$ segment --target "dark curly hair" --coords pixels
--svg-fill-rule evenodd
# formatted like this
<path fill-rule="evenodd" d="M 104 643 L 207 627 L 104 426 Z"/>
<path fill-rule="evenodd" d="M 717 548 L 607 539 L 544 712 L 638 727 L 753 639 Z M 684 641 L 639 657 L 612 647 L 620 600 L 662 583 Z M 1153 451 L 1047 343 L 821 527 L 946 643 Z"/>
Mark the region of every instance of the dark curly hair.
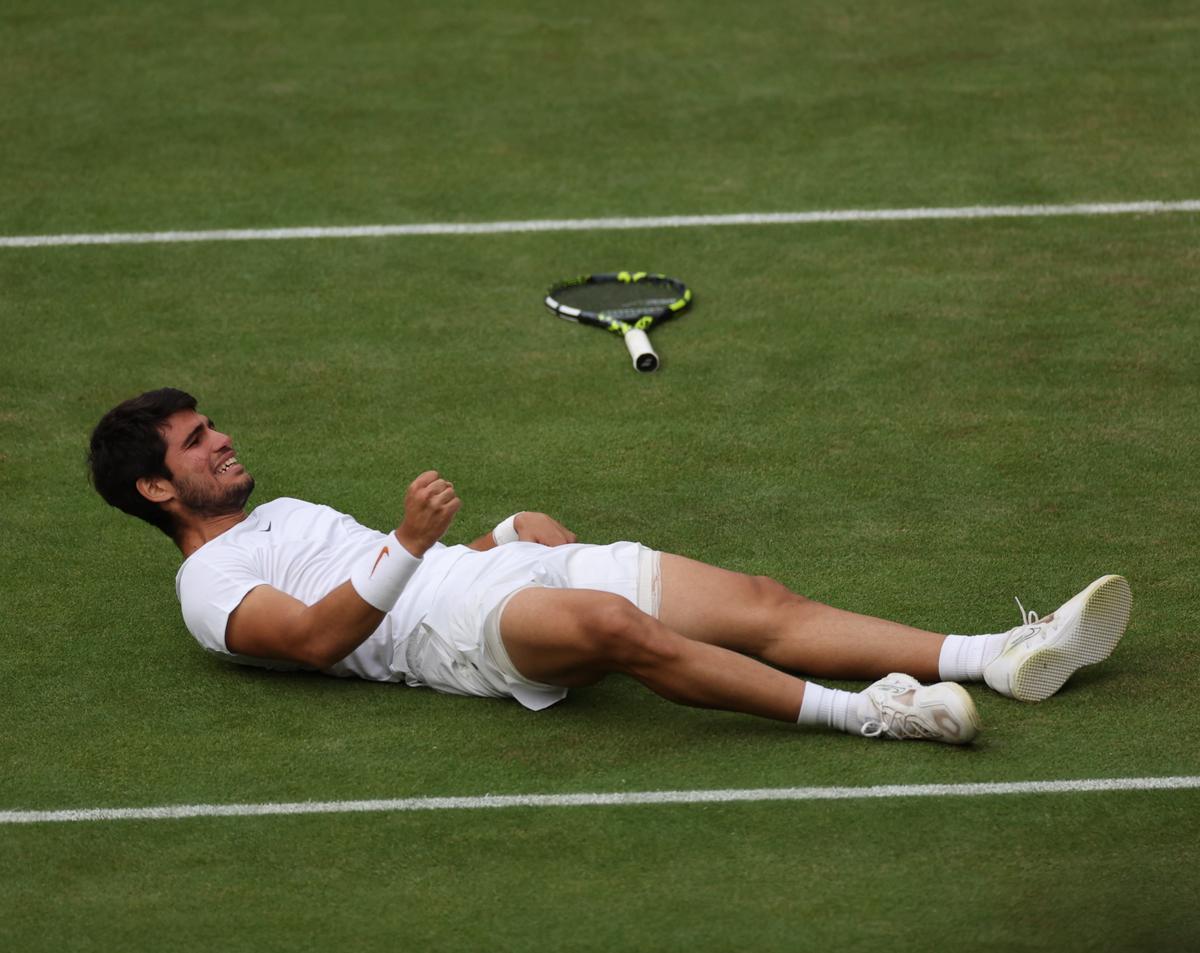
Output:
<path fill-rule="evenodd" d="M 138 479 L 144 477 L 174 478 L 165 462 L 167 446 L 160 429 L 165 419 L 180 410 L 195 410 L 197 400 L 186 392 L 173 388 L 163 388 L 146 392 L 123 402 L 105 414 L 91 434 L 88 462 L 93 485 L 106 502 L 157 527 L 174 540 L 176 532 L 175 522 L 169 513 L 142 495 L 136 485 Z"/>

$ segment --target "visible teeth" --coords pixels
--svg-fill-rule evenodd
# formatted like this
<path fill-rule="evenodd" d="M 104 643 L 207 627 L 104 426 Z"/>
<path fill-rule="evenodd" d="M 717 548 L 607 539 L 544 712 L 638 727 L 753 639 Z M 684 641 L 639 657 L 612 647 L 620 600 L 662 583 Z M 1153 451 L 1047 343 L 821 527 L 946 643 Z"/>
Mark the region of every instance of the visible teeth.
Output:
<path fill-rule="evenodd" d="M 217 471 L 219 473 L 223 473 L 227 471 L 230 467 L 238 462 L 236 457 L 232 457 L 224 463 Z"/>

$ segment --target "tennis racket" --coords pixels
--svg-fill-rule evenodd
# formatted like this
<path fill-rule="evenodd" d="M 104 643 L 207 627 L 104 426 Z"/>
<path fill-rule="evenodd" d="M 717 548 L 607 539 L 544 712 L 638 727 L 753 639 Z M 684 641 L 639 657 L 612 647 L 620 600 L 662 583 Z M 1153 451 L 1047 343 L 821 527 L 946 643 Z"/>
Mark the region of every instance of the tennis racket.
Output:
<path fill-rule="evenodd" d="M 546 307 L 559 318 L 604 329 L 622 335 L 637 372 L 652 372 L 659 367 L 659 358 L 650 343 L 647 332 L 653 326 L 682 312 L 693 301 L 690 289 L 680 281 L 658 274 L 623 272 L 589 275 L 560 282 L 549 289 L 544 300 Z"/>

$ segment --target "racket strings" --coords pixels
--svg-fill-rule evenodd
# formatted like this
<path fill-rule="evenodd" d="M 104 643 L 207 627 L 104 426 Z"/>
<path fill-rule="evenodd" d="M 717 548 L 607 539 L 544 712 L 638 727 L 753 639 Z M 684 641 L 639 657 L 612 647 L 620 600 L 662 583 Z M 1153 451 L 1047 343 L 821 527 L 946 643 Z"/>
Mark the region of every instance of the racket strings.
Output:
<path fill-rule="evenodd" d="M 658 312 L 673 305 L 681 297 L 672 286 L 642 287 L 613 283 L 581 285 L 560 290 L 555 296 L 559 303 L 585 311 L 600 313 L 620 318 Z"/>
<path fill-rule="evenodd" d="M 654 313 L 673 304 L 676 299 L 671 298 L 667 299 L 647 299 L 620 307 L 600 307 L 589 309 L 605 316 L 622 320 L 640 317 L 650 313 Z"/>

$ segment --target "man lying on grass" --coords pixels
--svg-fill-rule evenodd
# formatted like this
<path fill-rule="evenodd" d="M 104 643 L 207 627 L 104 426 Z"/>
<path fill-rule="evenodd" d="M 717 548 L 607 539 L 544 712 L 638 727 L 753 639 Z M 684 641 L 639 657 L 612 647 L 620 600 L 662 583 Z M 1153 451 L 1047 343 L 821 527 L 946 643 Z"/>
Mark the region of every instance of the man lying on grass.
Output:
<path fill-rule="evenodd" d="M 957 681 L 984 681 L 1000 694 L 1030 702 L 1049 698 L 1079 667 L 1106 659 L 1125 631 L 1131 604 L 1130 588 L 1120 575 L 1103 576 L 1045 619 L 1023 611 L 1023 625 L 1005 633 L 968 636 L 936 634 L 814 603 L 768 578 L 746 576 L 628 542 L 589 546 L 545 513 L 519 512 L 467 546 L 440 543 L 461 504 L 451 483 L 430 470 L 407 487 L 402 522 L 391 534 L 373 530 L 326 506 L 283 497 L 246 511 L 255 480 L 238 460 L 231 443 L 182 391 L 166 387 L 128 400 L 106 414 L 92 433 L 89 459 L 94 485 L 107 502 L 162 529 L 185 557 L 175 581 L 185 623 L 204 648 L 241 663 L 277 668 L 302 668 L 469 695 L 513 698 L 536 711 L 563 699 L 570 687 L 590 685 L 615 672 L 628 674 L 671 702 L 817 725 L 865 736 L 969 743 L 980 729 L 974 703 Z M 827 688 L 789 672 L 833 679 L 879 679 L 859 694 Z"/>

